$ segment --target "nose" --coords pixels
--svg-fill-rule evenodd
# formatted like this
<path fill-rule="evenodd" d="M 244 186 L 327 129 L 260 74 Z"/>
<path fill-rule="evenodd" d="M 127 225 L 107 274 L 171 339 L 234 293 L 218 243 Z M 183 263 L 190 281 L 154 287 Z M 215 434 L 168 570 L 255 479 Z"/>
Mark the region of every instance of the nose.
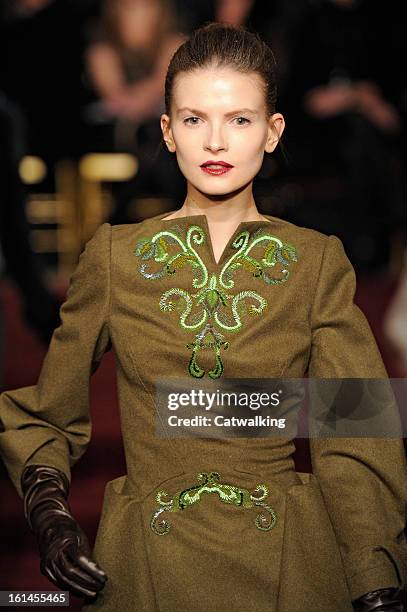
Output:
<path fill-rule="evenodd" d="M 204 144 L 204 149 L 210 151 L 216 152 L 222 150 L 227 150 L 227 144 L 222 130 L 220 125 L 213 125 L 209 127 L 207 132 Z"/>

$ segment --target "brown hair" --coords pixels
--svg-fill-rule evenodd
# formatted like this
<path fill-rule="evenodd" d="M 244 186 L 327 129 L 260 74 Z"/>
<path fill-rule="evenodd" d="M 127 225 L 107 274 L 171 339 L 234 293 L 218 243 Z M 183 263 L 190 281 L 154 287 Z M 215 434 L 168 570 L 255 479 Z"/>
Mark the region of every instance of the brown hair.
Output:
<path fill-rule="evenodd" d="M 272 50 L 260 37 L 257 33 L 249 31 L 243 26 L 233 26 L 228 24 L 213 22 L 207 22 L 204 26 L 194 31 L 189 39 L 179 47 L 171 59 L 167 72 L 165 83 L 165 102 L 166 114 L 170 114 L 171 104 L 175 78 L 179 73 L 192 71 L 214 65 L 218 67 L 223 66 L 231 67 L 242 73 L 257 73 L 262 79 L 265 96 L 267 112 L 270 116 L 275 113 L 275 108 L 277 96 L 276 71 L 276 63 Z"/>

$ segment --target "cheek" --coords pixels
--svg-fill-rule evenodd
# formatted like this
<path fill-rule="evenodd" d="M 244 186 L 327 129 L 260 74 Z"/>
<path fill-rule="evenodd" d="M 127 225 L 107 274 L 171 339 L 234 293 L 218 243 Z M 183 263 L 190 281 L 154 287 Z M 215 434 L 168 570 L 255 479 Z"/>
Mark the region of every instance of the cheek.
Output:
<path fill-rule="evenodd" d="M 253 156 L 257 156 L 263 153 L 266 141 L 266 136 L 262 130 L 251 130 L 249 131 L 243 130 L 240 132 L 234 133 L 230 140 L 230 152 L 235 152 L 240 158 L 249 160 L 253 158 Z"/>
<path fill-rule="evenodd" d="M 264 147 L 265 143 L 263 139 L 252 135 L 241 135 L 236 139 L 235 146 L 230 149 L 230 158 L 234 160 L 235 165 L 243 172 L 247 171 L 250 174 L 257 173 L 263 162 L 264 152 Z"/>
<path fill-rule="evenodd" d="M 191 131 L 187 131 L 180 136 L 177 136 L 174 132 L 174 140 L 176 144 L 176 155 L 179 162 L 181 164 L 185 167 L 192 167 L 200 164 L 204 160 L 205 154 L 202 145 L 202 139 L 199 133 Z"/>

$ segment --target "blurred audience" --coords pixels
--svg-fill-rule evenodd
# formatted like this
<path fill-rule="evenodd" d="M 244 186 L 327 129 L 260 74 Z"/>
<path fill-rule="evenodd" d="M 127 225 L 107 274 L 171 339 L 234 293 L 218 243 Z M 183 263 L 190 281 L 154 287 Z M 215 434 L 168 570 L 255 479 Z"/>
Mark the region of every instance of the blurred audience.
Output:
<path fill-rule="evenodd" d="M 43 342 L 47 345 L 54 330 L 60 324 L 59 310 L 60 302 L 45 281 L 45 266 L 38 255 L 33 252 L 30 240 L 30 227 L 26 214 L 27 189 L 21 180 L 19 172 L 20 163 L 25 155 L 36 154 L 43 158 L 48 168 L 52 169 L 54 162 L 62 157 L 73 155 L 76 145 L 78 120 L 76 100 L 78 96 L 79 50 L 77 28 L 73 27 L 79 17 L 69 2 L 62 0 L 6 0 L 1 4 L 0 17 L 0 246 L 5 264 L 5 272 L 14 282 L 19 291 L 22 302 L 22 314 L 27 324 L 36 331 Z M 51 192 L 54 186 L 51 171 L 46 188 Z M 54 62 L 55 55 L 59 60 Z"/>
<path fill-rule="evenodd" d="M 79 111 L 83 89 L 80 78 L 82 54 L 81 45 L 81 29 L 84 20 L 91 11 L 88 4 L 89 0 L 82 0 L 81 6 L 77 4 L 78 0 L 7 0 L 7 10 L 0 25 L 0 87 L 8 97 L 17 103 L 27 118 L 27 145 L 30 151 L 43 158 L 50 169 L 57 160 L 66 157 L 77 158 L 80 139 L 79 122 Z"/>
<path fill-rule="evenodd" d="M 255 2 L 254 0 L 217 0 L 215 12 L 217 21 L 229 23 L 235 25 L 244 25 Z"/>
<path fill-rule="evenodd" d="M 276 71 L 280 89 L 286 77 L 286 60 L 289 42 L 286 35 L 286 25 L 291 21 L 291 17 L 296 5 L 296 0 L 288 3 L 283 0 L 216 0 L 214 7 L 212 19 L 216 21 L 230 23 L 237 26 L 242 25 L 253 31 L 257 32 L 271 47 L 276 58 Z"/>
<path fill-rule="evenodd" d="M 18 107 L 0 91 L 0 246 L 5 262 L 5 271 L 15 283 L 19 290 L 22 300 L 22 310 L 26 323 L 39 334 L 40 339 L 47 345 L 54 330 L 60 323 L 59 313 L 60 303 L 47 286 L 44 279 L 44 270 L 37 256 L 32 250 L 30 242 L 29 227 L 25 212 L 25 207 L 27 194 L 19 174 L 20 163 L 26 152 L 25 134 L 25 119 Z"/>
<path fill-rule="evenodd" d="M 101 115 L 136 127 L 152 117 L 158 118 L 163 111 L 164 78 L 168 64 L 173 54 L 184 39 L 176 30 L 175 15 L 168 0 L 105 0 L 102 6 L 102 15 L 86 54 L 89 78 L 101 102 L 92 109 L 99 119 Z M 123 140 L 128 133 L 128 129 L 123 129 Z M 129 132 L 134 139 L 135 130 Z"/>
<path fill-rule="evenodd" d="M 102 147 L 108 150 L 129 152 L 137 155 L 139 166 L 137 177 L 129 183 L 113 187 L 117 207 L 111 219 L 112 224 L 129 221 L 128 212 L 129 201 L 137 195 L 167 191 L 176 198 L 180 197 L 183 187 L 182 177 L 174 171 L 168 172 L 171 162 L 167 159 L 166 172 L 158 172 L 158 167 L 166 163 L 165 155 L 157 161 L 157 153 L 162 139 L 159 118 L 164 111 L 164 83 L 166 71 L 172 55 L 186 37 L 178 31 L 175 11 L 169 0 L 103 0 L 100 20 L 94 28 L 86 55 L 87 70 L 91 84 L 99 100 L 85 109 L 85 119 L 96 127 L 94 138 L 98 140 L 97 147 L 101 147 L 100 139 L 105 139 Z M 157 174 L 163 176 L 162 185 L 157 184 Z"/>
<path fill-rule="evenodd" d="M 282 93 L 280 108 L 287 120 L 286 138 L 293 174 L 298 173 L 305 183 L 314 178 L 314 194 L 316 181 L 334 175 L 340 180 L 321 192 L 325 210 L 306 201 L 293 212 L 293 221 L 309 224 L 322 231 L 337 233 L 343 240 L 355 267 L 363 269 L 386 265 L 389 254 L 389 240 L 392 230 L 402 218 L 406 192 L 402 144 L 405 127 L 405 97 L 406 85 L 404 71 L 393 69 L 403 47 L 405 52 L 405 36 L 400 26 L 402 22 L 399 4 L 391 1 L 385 11 L 379 0 L 300 0 L 296 16 L 287 30 L 291 44 L 287 66 L 289 79 Z M 344 192 L 339 201 L 336 186 Z"/>

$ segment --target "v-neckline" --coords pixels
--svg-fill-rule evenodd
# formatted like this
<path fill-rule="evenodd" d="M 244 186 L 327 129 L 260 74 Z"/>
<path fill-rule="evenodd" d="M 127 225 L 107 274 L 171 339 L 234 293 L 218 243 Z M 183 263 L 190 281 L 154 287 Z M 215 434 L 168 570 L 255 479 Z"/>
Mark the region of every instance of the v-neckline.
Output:
<path fill-rule="evenodd" d="M 180 217 L 174 217 L 167 219 L 163 218 L 169 213 L 162 213 L 154 218 L 164 223 L 181 222 L 190 225 L 194 224 L 199 225 L 198 221 L 202 221 L 203 223 L 211 258 L 212 265 L 217 269 L 222 265 L 226 256 L 230 249 L 230 246 L 238 234 L 243 228 L 252 229 L 256 228 L 258 226 L 265 226 L 272 225 L 272 221 L 267 219 L 262 219 L 247 221 L 241 221 L 227 243 L 220 256 L 219 260 L 216 261 L 213 248 L 212 239 L 210 233 L 208 220 L 206 215 L 204 214 L 189 215 Z"/>

